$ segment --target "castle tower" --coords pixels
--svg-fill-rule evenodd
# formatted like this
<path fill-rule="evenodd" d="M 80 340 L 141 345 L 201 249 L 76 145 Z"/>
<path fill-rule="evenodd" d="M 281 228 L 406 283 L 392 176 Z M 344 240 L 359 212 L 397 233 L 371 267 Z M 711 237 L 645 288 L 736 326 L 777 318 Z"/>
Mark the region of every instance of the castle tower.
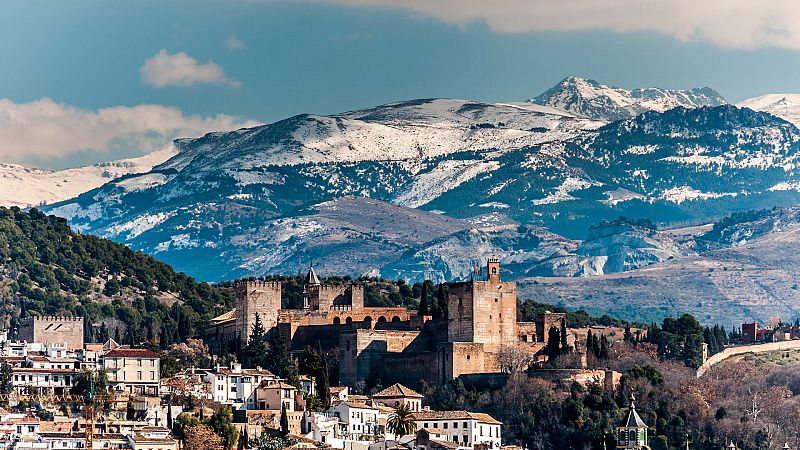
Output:
<path fill-rule="evenodd" d="M 234 289 L 236 304 L 236 332 L 243 345 L 247 343 L 254 324 L 257 313 L 266 331 L 270 330 L 277 325 L 279 312 L 281 308 L 281 283 L 270 281 L 257 281 L 242 281 L 237 283 Z"/>
<path fill-rule="evenodd" d="M 647 431 L 647 426 L 642 420 L 636 411 L 634 403 L 632 399 L 627 418 L 621 425 L 617 427 L 617 449 L 649 449 Z"/>
<path fill-rule="evenodd" d="M 495 353 L 505 346 L 515 344 L 518 340 L 516 324 L 516 284 L 512 282 L 501 282 L 500 277 L 500 268 L 498 258 L 491 258 L 486 262 L 489 273 L 487 281 L 476 280 L 448 284 L 448 342 L 462 342 L 483 344 L 486 352 Z"/>
<path fill-rule="evenodd" d="M 494 284 L 498 284 L 501 282 L 500 275 L 500 268 L 499 261 L 496 257 L 492 257 L 487 260 L 487 279 L 489 283 Z"/>

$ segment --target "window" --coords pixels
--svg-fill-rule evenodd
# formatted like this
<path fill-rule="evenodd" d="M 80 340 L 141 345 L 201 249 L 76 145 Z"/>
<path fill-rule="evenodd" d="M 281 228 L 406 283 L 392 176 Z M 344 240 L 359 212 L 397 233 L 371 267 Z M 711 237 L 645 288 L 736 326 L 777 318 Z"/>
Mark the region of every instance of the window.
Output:
<path fill-rule="evenodd" d="M 137 363 L 138 367 L 142 367 L 142 361 L 141 359 L 137 359 Z"/>
<path fill-rule="evenodd" d="M 468 424 L 467 422 L 463 422 L 462 427 L 462 428 L 466 428 L 464 429 L 468 428 Z"/>
<path fill-rule="evenodd" d="M 443 429 L 446 429 L 444 430 L 448 429 L 448 423 L 444 423 Z"/>
<path fill-rule="evenodd" d="M 458 427 L 458 422 L 453 422 L 453 429 L 457 429 Z"/>
<path fill-rule="evenodd" d="M 155 380 L 155 373 L 154 371 L 150 371 L 150 380 Z"/>
<path fill-rule="evenodd" d="M 479 434 L 482 438 L 484 431 L 484 427 L 482 426 L 480 426 L 479 430 Z"/>
<path fill-rule="evenodd" d="M 463 435 L 462 438 L 462 442 L 465 444 L 469 443 L 468 442 L 468 435 Z"/>
<path fill-rule="evenodd" d="M 458 436 L 456 435 L 453 436 L 453 441 L 454 443 L 458 443 Z"/>
<path fill-rule="evenodd" d="M 429 424 L 428 423 L 424 423 L 424 428 L 429 428 Z"/>

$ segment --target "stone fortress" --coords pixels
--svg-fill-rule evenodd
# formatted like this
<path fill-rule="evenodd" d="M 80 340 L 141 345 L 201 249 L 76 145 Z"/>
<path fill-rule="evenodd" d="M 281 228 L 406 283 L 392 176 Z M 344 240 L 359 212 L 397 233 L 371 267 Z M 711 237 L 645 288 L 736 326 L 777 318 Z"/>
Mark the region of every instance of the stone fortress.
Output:
<path fill-rule="evenodd" d="M 41 343 L 46 344 L 62 344 L 66 342 L 68 350 L 72 350 L 83 349 L 84 341 L 84 317 L 42 316 L 35 316 L 21 319 L 19 323 L 18 334 L 18 338 L 20 341 Z"/>
<path fill-rule="evenodd" d="M 312 267 L 304 279 L 303 307 L 299 309 L 282 309 L 281 304 L 281 286 L 279 282 L 243 281 L 235 285 L 236 309 L 210 321 L 209 332 L 219 339 L 238 339 L 245 344 L 258 314 L 267 332 L 281 332 L 291 343 L 292 350 L 300 352 L 307 346 L 322 347 L 323 351 L 338 353 L 340 384 L 354 386 L 379 380 L 384 386 L 395 382 L 417 387 L 422 379 L 431 384 L 439 384 L 461 375 L 499 372 L 499 357 L 502 350 L 515 347 L 539 357 L 546 344 L 550 327 L 560 327 L 564 314 L 542 313 L 535 322 L 517 322 L 516 283 L 501 281 L 499 260 L 491 257 L 487 262 L 485 279 L 448 283 L 448 312 L 446 320 L 435 320 L 403 307 L 365 307 L 364 302 L 364 286 L 354 283 L 334 285 L 322 283 Z"/>

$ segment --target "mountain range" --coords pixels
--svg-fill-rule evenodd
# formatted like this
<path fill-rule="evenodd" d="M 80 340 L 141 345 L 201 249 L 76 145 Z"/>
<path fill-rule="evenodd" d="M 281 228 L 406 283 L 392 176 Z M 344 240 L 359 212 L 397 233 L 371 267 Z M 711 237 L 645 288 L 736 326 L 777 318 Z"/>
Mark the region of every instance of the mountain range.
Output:
<path fill-rule="evenodd" d="M 709 88 L 674 91 L 655 88 L 626 90 L 571 76 L 532 101 L 496 103 L 451 99 L 419 99 L 327 116 L 303 114 L 266 125 L 174 141 L 172 157 L 141 173 L 128 173 L 73 198 L 44 207 L 47 212 L 67 218 L 77 230 L 113 239 L 152 255 L 200 279 L 211 281 L 271 273 L 294 273 L 312 263 L 323 273 L 443 280 L 468 278 L 477 264 L 488 256 L 499 256 L 508 278 L 553 280 L 550 295 L 578 305 L 581 299 L 558 294 L 559 283 L 584 283 L 571 278 L 589 278 L 600 281 L 616 276 L 630 276 L 706 256 L 707 248 L 682 234 L 655 230 L 713 222 L 738 211 L 795 205 L 800 199 L 800 178 L 796 172 L 800 134 L 789 116 L 779 117 L 772 101 L 750 104 L 761 111 L 731 105 Z M 538 296 L 544 283 L 523 283 L 520 288 Z"/>

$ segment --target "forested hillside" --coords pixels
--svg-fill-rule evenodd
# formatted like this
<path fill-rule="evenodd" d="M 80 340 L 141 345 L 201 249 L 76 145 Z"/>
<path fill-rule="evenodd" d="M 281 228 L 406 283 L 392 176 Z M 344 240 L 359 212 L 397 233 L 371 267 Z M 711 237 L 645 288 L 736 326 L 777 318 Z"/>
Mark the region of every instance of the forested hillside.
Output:
<path fill-rule="evenodd" d="M 92 236 L 78 234 L 71 230 L 64 219 L 46 215 L 35 209 L 26 212 L 16 208 L 0 208 L 0 327 L 14 329 L 19 318 L 34 315 L 85 316 L 87 340 L 102 341 L 110 337 L 132 344 L 146 344 L 163 348 L 195 335 L 207 319 L 230 308 L 234 302 L 225 290 L 203 283 L 198 283 L 192 278 L 149 256 L 108 240 Z"/>

